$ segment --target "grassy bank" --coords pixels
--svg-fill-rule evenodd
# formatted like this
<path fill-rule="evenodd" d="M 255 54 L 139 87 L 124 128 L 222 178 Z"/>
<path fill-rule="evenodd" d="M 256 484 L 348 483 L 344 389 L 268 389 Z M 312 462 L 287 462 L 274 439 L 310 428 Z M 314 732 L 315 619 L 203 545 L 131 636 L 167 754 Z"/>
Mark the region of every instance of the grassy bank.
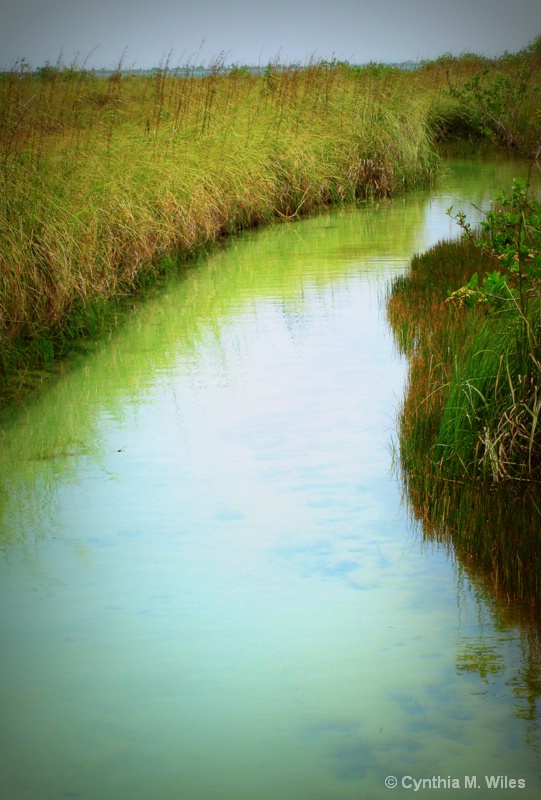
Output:
<path fill-rule="evenodd" d="M 119 69 L 104 78 L 86 70 L 47 65 L 34 71 L 25 64 L 0 76 L 0 395 L 13 374 L 54 360 L 83 335 L 99 328 L 114 300 L 132 294 L 166 269 L 174 268 L 198 251 L 241 229 L 306 214 L 325 205 L 396 193 L 430 180 L 437 168 L 436 142 L 456 138 L 502 140 L 501 130 L 515 132 L 505 146 L 528 148 L 537 121 L 532 110 L 539 98 L 537 44 L 520 54 L 491 62 L 476 56 L 444 57 L 409 73 L 377 64 L 359 68 L 332 61 L 292 69 L 270 64 L 263 74 L 252 75 L 248 69 L 214 67 L 201 77 L 164 65 L 150 75 L 131 75 Z M 490 93 L 507 91 L 505 107 L 492 123 L 479 108 L 481 84 Z M 526 88 L 511 91 L 528 72 Z"/>
<path fill-rule="evenodd" d="M 499 596 L 537 610 L 541 605 L 541 321 L 541 207 L 530 194 L 518 189 L 503 205 L 487 215 L 482 233 L 472 235 L 467 228 L 465 237 L 459 242 L 444 242 L 413 260 L 409 272 L 393 281 L 388 300 L 389 317 L 401 349 L 408 355 L 410 366 L 408 389 L 400 418 L 400 458 L 407 491 L 416 517 L 422 521 L 426 535 L 451 543 L 466 568 L 480 568 Z"/>
<path fill-rule="evenodd" d="M 277 220 L 289 219 L 332 203 L 395 193 L 429 180 L 437 166 L 428 125 L 430 98 L 397 70 L 370 70 L 357 72 L 343 65 L 320 64 L 301 70 L 270 67 L 264 75 L 254 76 L 245 70 L 215 71 L 203 78 L 171 73 L 165 68 L 151 76 L 130 77 L 115 73 L 105 80 L 86 73 L 52 69 L 41 74 L 23 72 L 5 75 L 0 83 L 2 167 L 0 206 L 0 249 L 2 261 L 0 289 L 0 373 L 4 376 L 31 359 L 52 358 L 57 349 L 91 324 L 103 302 L 136 290 L 173 259 L 181 260 L 232 232 Z"/>

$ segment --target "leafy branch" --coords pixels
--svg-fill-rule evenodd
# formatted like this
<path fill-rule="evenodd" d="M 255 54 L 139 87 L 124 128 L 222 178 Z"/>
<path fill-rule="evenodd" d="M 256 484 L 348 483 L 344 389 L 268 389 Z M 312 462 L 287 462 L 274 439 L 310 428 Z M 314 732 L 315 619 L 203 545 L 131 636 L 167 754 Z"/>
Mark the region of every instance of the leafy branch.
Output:
<path fill-rule="evenodd" d="M 464 212 L 460 211 L 454 214 L 451 206 L 447 212 L 461 227 L 465 236 L 490 255 L 498 264 L 499 269 L 487 274 L 481 283 L 476 272 L 471 278 L 468 284 L 449 294 L 448 301 L 454 301 L 461 305 L 500 305 L 505 299 L 520 303 L 520 311 L 524 310 L 527 291 L 538 288 L 541 277 L 541 204 L 530 190 L 529 181 L 514 180 L 511 193 L 501 192 L 493 208 L 487 212 L 480 224 L 480 231 L 474 231 Z"/>

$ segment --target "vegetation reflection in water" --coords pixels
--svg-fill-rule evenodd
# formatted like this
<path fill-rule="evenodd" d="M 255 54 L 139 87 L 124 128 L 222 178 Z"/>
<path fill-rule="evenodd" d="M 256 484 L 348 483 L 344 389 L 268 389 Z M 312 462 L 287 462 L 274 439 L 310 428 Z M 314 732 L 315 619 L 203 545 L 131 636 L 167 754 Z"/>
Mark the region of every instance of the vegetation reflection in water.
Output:
<path fill-rule="evenodd" d="M 404 518 L 397 486 L 391 477 L 388 443 L 406 369 L 397 357 L 377 299 L 385 278 L 448 231 L 447 206 L 485 205 L 516 174 L 513 165 L 458 165 L 441 193 L 411 197 L 359 211 L 335 213 L 242 237 L 138 307 L 112 338 L 44 395 L 3 422 L 1 608 L 2 794 L 14 800 L 77 796 L 123 799 L 188 797 L 194 800 L 262 797 L 307 800 L 388 796 L 385 775 L 453 777 L 499 775 L 527 779 L 523 797 L 538 797 L 539 654 L 536 636 L 492 602 L 442 550 L 420 547 Z"/>

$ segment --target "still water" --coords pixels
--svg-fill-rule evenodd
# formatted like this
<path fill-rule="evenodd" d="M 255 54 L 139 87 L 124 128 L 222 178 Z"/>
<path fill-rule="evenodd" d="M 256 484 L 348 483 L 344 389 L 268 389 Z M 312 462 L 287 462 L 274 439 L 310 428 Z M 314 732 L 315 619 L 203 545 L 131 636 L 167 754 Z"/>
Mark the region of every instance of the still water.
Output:
<path fill-rule="evenodd" d="M 475 775 L 478 799 L 489 796 L 485 775 L 526 781 L 519 797 L 539 798 L 539 669 L 531 637 L 468 580 L 449 554 L 423 544 L 401 501 L 401 489 L 392 467 L 392 438 L 406 373 L 387 326 L 382 300 L 386 281 L 405 267 L 411 255 L 458 231 L 444 210 L 485 206 L 520 170 L 515 164 L 456 164 L 438 190 L 356 210 L 340 211 L 242 236 L 139 305 L 114 335 L 37 399 L 2 421 L 0 468 L 0 797 L 10 800 L 356 800 L 414 793 L 413 779 L 441 777 L 440 788 L 419 790 L 426 797 L 436 797 L 455 781 L 454 797 L 470 797 Z M 385 788 L 386 775 L 398 778 L 396 790 Z M 498 789 L 497 797 L 516 797 L 516 790 Z"/>

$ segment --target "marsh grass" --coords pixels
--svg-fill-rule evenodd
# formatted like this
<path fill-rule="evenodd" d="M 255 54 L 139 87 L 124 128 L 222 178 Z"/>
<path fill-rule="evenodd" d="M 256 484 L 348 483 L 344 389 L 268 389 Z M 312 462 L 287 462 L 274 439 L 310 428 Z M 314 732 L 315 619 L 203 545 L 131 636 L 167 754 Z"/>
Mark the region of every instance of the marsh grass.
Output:
<path fill-rule="evenodd" d="M 410 366 L 406 397 L 400 415 L 400 461 L 406 489 L 415 517 L 422 522 L 426 536 L 452 544 L 459 559 L 469 570 L 481 568 L 496 593 L 505 600 L 538 610 L 541 603 L 541 433 L 539 425 L 541 372 L 541 354 L 536 337 L 525 336 L 524 325 L 538 332 L 541 320 L 539 298 L 529 303 L 525 320 L 511 305 L 491 314 L 479 308 L 458 308 L 445 302 L 449 290 L 467 283 L 473 271 L 486 272 L 493 268 L 492 259 L 472 242 L 464 240 L 456 242 L 445 242 L 413 260 L 409 273 L 396 279 L 388 292 L 388 315 L 400 348 L 408 355 Z"/>
<path fill-rule="evenodd" d="M 176 263 L 235 232 L 277 220 L 292 219 L 329 204 L 397 193 L 430 179 L 437 165 L 427 120 L 430 98 L 397 70 L 357 72 L 344 65 L 323 63 L 292 70 L 270 65 L 263 76 L 237 69 L 225 71 L 218 65 L 202 78 L 170 69 L 167 64 L 150 76 L 125 76 L 119 68 L 107 80 L 86 72 L 54 68 L 29 73 L 25 66 L 0 78 L 0 157 L 2 165 L 0 192 L 0 372 L 4 377 L 18 367 L 53 358 L 77 332 L 91 326 L 101 302 L 135 292 L 160 269 L 164 258 L 172 254 Z"/>
<path fill-rule="evenodd" d="M 490 62 L 471 55 L 457 59 L 445 57 L 410 73 L 376 63 L 362 68 L 339 62 L 320 62 L 292 68 L 271 62 L 261 75 L 241 67 L 225 69 L 218 59 L 202 76 L 189 66 L 173 70 L 168 59 L 151 74 L 134 75 L 122 70 L 122 63 L 105 78 L 81 68 L 47 65 L 33 72 L 25 62 L 0 77 L 0 387 L 16 372 L 52 362 L 107 317 L 107 307 L 155 280 L 168 262 L 180 270 L 189 258 L 240 230 L 306 215 L 329 204 L 357 202 L 395 194 L 431 180 L 439 168 L 435 143 L 451 136 L 474 113 L 459 92 L 488 64 L 488 83 L 497 74 L 515 69 L 515 62 Z M 520 111 L 527 108 L 540 83 L 533 79 Z M 525 128 L 538 130 L 538 120 L 531 118 Z M 516 63 L 532 58 L 529 49 Z M 476 135 L 487 137 L 477 126 Z"/>

